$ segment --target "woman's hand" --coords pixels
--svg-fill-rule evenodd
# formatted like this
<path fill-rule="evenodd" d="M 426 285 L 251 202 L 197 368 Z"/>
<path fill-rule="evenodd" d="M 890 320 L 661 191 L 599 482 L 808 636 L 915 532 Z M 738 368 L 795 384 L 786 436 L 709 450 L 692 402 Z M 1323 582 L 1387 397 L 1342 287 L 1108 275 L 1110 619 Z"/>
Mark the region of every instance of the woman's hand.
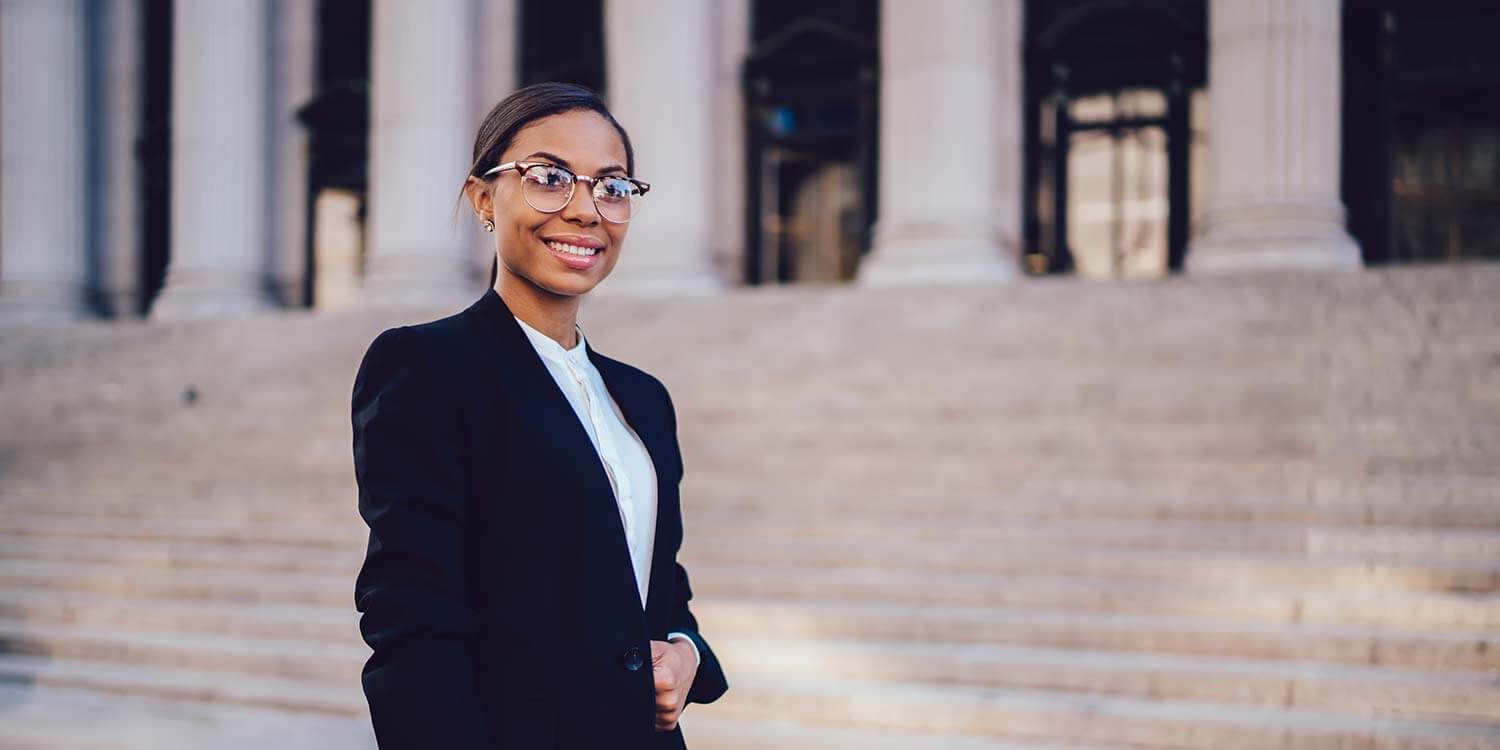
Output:
<path fill-rule="evenodd" d="M 697 670 L 696 657 L 691 644 L 682 640 L 669 642 L 652 640 L 650 644 L 656 695 L 656 717 L 655 724 L 657 731 L 670 731 L 676 728 Z"/>

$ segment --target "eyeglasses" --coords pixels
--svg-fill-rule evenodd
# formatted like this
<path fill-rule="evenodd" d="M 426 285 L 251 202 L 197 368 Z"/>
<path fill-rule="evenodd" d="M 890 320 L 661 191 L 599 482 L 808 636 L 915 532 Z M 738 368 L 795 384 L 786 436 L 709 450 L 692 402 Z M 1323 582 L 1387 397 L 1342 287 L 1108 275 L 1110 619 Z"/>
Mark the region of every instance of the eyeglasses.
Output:
<path fill-rule="evenodd" d="M 501 164 L 485 172 L 482 178 L 512 170 L 521 176 L 522 197 L 529 206 L 540 212 L 553 213 L 560 211 L 571 201 L 578 181 L 590 182 L 592 199 L 601 217 L 613 223 L 626 223 L 635 215 L 642 197 L 651 188 L 648 183 L 622 175 L 597 176 L 593 177 L 578 175 L 563 167 L 548 163 L 511 161 Z"/>

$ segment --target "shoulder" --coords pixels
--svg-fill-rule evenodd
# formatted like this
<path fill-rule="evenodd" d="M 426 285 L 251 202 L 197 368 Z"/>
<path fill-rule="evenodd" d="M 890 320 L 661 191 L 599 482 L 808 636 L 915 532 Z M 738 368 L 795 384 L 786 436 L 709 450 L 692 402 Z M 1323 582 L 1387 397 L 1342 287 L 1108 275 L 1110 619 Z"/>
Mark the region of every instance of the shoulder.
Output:
<path fill-rule="evenodd" d="M 472 340 L 471 323 L 462 312 L 439 319 L 421 323 L 389 327 L 378 333 L 367 347 L 356 374 L 354 386 L 356 400 L 362 390 L 373 391 L 393 382 L 403 383 L 425 391 L 450 389 L 436 386 L 440 383 L 451 382 L 455 375 L 462 372 L 461 357 L 467 342 Z"/>
<path fill-rule="evenodd" d="M 396 360 L 400 363 L 425 370 L 440 369 L 453 362 L 455 357 L 472 339 L 472 323 L 464 313 L 456 313 L 436 320 L 387 328 L 380 332 L 367 347 L 364 359 L 366 364 Z"/>

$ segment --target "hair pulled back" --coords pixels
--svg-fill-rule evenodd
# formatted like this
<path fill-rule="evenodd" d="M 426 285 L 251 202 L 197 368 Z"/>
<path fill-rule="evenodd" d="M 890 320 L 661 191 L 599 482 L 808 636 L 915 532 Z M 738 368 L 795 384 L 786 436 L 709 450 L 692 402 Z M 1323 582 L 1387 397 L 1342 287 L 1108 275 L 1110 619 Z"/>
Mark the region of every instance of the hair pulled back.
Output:
<path fill-rule="evenodd" d="M 625 150 L 627 174 L 634 176 L 634 154 L 630 139 L 624 128 L 613 116 L 598 93 L 580 85 L 557 82 L 543 82 L 523 87 L 506 97 L 490 110 L 480 125 L 474 145 L 469 176 L 479 178 L 487 170 L 499 163 L 499 159 L 520 131 L 528 125 L 542 118 L 579 110 L 593 111 L 603 117 L 619 134 Z M 491 267 L 490 283 L 493 287 L 498 269 L 498 258 Z"/>

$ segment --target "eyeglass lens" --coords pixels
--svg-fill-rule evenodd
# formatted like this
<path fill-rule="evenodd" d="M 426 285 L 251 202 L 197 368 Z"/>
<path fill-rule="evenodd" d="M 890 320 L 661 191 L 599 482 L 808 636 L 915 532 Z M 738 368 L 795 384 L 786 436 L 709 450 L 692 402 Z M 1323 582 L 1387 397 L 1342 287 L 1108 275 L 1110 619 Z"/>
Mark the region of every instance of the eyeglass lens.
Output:
<path fill-rule="evenodd" d="M 572 173 L 559 167 L 547 165 L 535 165 L 526 169 L 522 175 L 523 197 L 530 206 L 539 211 L 550 213 L 561 210 L 571 198 L 576 181 Z M 626 222 L 633 216 L 641 198 L 640 191 L 636 184 L 622 177 L 602 177 L 592 183 L 592 194 L 595 205 L 601 216 L 613 222 Z"/>

